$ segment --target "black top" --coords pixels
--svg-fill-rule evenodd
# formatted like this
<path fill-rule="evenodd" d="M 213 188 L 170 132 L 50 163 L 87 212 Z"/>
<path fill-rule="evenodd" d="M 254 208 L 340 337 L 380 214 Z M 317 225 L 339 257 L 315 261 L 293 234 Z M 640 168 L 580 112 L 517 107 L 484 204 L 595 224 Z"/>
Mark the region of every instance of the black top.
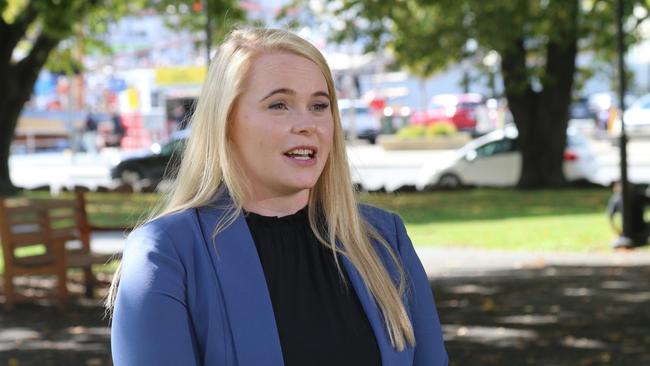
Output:
<path fill-rule="evenodd" d="M 247 212 L 246 219 L 254 240 L 266 278 L 280 339 L 285 366 L 306 365 L 356 365 L 381 365 L 380 353 L 375 337 L 363 308 L 343 268 L 346 286 L 340 276 L 330 249 L 319 243 L 310 228 L 306 207 L 294 214 L 282 217 L 269 217 Z"/>

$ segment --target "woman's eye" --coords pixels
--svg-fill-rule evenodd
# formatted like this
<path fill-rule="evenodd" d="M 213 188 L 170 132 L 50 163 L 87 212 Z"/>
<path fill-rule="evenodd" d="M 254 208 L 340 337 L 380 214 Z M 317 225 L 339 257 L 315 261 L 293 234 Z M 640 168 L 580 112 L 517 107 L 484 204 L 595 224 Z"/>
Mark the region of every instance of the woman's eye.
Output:
<path fill-rule="evenodd" d="M 329 106 L 329 104 L 327 103 L 319 103 L 314 105 L 313 104 L 313 109 L 318 112 L 321 112 L 326 110 Z"/>
<path fill-rule="evenodd" d="M 288 109 L 286 104 L 282 102 L 277 102 L 279 103 L 274 103 L 268 107 L 270 108 L 268 109 L 277 110 L 284 110 Z"/>

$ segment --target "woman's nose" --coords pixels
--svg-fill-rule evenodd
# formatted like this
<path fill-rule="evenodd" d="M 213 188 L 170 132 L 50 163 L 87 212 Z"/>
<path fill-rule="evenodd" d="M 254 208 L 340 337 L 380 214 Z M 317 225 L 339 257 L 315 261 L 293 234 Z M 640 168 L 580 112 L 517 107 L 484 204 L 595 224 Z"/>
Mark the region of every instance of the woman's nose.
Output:
<path fill-rule="evenodd" d="M 310 135 L 316 132 L 317 127 L 315 122 L 312 116 L 310 116 L 305 113 L 299 116 L 297 121 L 294 124 L 292 128 L 292 132 L 298 134 Z"/>

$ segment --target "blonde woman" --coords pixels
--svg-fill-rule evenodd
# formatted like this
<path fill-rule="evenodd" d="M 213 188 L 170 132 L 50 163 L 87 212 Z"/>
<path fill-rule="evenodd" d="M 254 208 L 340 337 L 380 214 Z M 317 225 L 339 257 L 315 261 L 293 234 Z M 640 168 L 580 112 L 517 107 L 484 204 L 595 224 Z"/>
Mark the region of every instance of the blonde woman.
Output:
<path fill-rule="evenodd" d="M 307 41 L 283 30 L 241 30 L 233 32 L 220 48 L 211 66 L 191 122 L 192 129 L 175 186 L 160 214 L 130 234 L 123 258 L 120 276 L 114 282 L 109 307 L 113 307 L 112 350 L 115 365 L 237 365 L 248 366 L 273 365 L 447 365 L 447 360 L 439 322 L 428 280 L 399 217 L 376 208 L 357 204 L 353 195 L 332 75 L 321 53 Z"/>

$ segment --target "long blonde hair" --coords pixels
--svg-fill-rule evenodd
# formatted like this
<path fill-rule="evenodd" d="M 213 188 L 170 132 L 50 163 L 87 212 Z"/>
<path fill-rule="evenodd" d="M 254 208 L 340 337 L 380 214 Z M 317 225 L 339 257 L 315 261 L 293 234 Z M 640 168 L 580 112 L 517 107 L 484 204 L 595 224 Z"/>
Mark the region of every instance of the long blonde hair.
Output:
<path fill-rule="evenodd" d="M 351 181 L 344 139 L 331 71 L 321 53 L 307 41 L 287 31 L 274 29 L 247 29 L 233 31 L 219 49 L 211 64 L 191 121 L 192 132 L 187 143 L 177 177 L 170 192 L 161 203 L 161 208 L 150 218 L 153 219 L 187 209 L 206 205 L 225 192 L 230 195 L 232 203 L 215 230 L 213 237 L 236 219 L 241 212 L 247 188 L 244 178 L 238 173 L 228 137 L 234 105 L 241 94 L 251 66 L 257 55 L 266 52 L 288 52 L 310 59 L 320 68 L 325 78 L 331 100 L 331 110 L 334 121 L 334 129 L 332 149 L 322 173 L 310 194 L 308 215 L 310 226 L 319 242 L 332 250 L 339 272 L 343 274 L 336 252 L 347 257 L 359 273 L 363 281 L 380 308 L 393 347 L 399 351 L 403 350 L 407 343 L 411 346 L 416 345 L 413 328 L 402 300 L 406 290 L 405 276 L 400 262 L 388 243 L 374 228 L 363 220 L 359 212 Z M 373 245 L 372 239 L 386 248 L 399 271 L 399 279 L 395 284 Z M 107 301 L 107 308 L 112 309 L 119 280 L 119 269 L 113 280 Z"/>

